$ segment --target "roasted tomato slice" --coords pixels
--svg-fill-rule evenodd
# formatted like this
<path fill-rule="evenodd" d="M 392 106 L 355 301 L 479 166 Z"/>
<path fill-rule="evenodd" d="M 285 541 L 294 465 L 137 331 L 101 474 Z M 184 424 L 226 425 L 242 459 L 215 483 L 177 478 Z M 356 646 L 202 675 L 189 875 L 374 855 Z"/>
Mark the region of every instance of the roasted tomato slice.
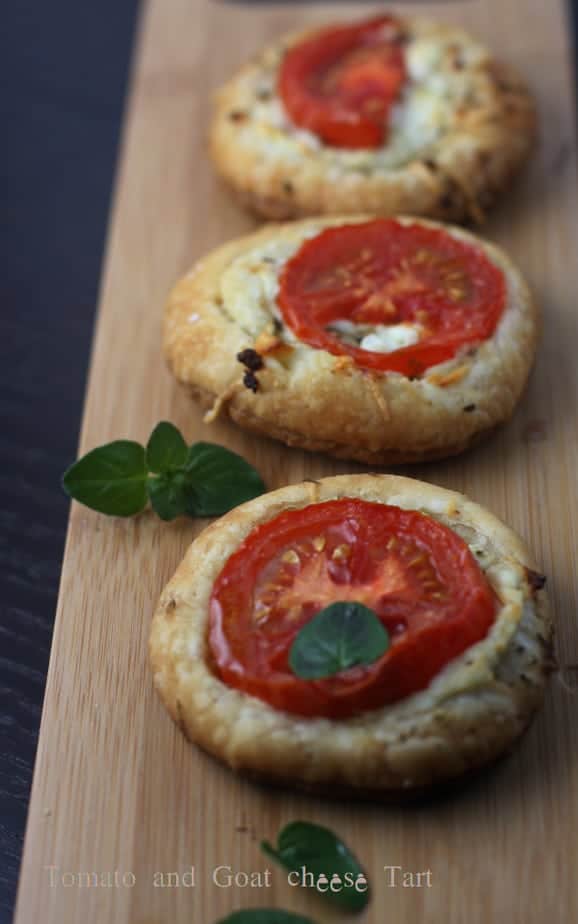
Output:
<path fill-rule="evenodd" d="M 480 249 L 443 231 L 416 224 L 406 225 L 392 219 L 377 219 L 373 221 L 330 228 L 304 243 L 296 254 L 286 265 L 281 277 L 278 304 L 286 323 L 303 342 L 338 355 L 347 354 L 362 368 L 380 372 L 395 371 L 408 376 L 419 376 L 431 366 L 451 358 L 463 347 L 482 341 L 493 334 L 506 304 L 505 276 Z M 381 329 L 411 324 L 417 342 L 385 352 L 363 348 L 343 337 L 338 329 L 345 322 L 358 330 L 378 325 Z"/>
<path fill-rule="evenodd" d="M 262 699 L 277 709 L 306 716 L 348 717 L 396 701 L 426 687 L 444 665 L 485 636 L 495 617 L 496 601 L 492 590 L 463 540 L 443 524 L 416 511 L 355 499 L 340 499 L 285 512 L 256 528 L 227 562 L 214 585 L 210 605 L 209 644 L 215 671 L 225 683 Z M 379 660 L 368 666 L 356 667 L 326 679 L 306 682 L 292 674 L 288 662 L 289 650 L 298 630 L 323 608 L 337 601 L 359 601 L 374 610 L 390 633 L 391 646 Z"/>
<path fill-rule="evenodd" d="M 406 75 L 399 25 L 391 16 L 381 16 L 361 23 L 326 29 L 288 49 L 281 66 L 279 80 L 279 93 L 294 124 L 317 134 L 326 144 L 348 148 L 376 148 L 386 141 L 391 107 L 399 97 Z"/>

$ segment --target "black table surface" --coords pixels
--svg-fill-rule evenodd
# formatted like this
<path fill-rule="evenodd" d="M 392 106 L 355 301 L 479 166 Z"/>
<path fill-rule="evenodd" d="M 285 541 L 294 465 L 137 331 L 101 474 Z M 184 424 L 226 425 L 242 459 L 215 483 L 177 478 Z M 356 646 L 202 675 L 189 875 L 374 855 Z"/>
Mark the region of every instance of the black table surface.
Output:
<path fill-rule="evenodd" d="M 0 729 L 0 924 L 11 921 L 47 669 L 69 503 L 58 488 L 61 472 L 75 458 L 102 259 L 131 51 L 139 7 L 139 0 L 100 0 L 96 5 L 70 0 L 21 0 L 3 6 L 0 64 L 6 71 L 0 85 L 4 132 L 0 149 L 0 174 L 3 183 L 0 347 L 1 400 L 4 420 L 0 472 L 0 568 L 2 588 L 0 627 Z M 578 0 L 571 0 L 576 14 Z"/>
<path fill-rule="evenodd" d="M 101 0 L 93 4 L 75 0 L 20 0 L 2 5 L 0 67 L 7 69 L 1 82 L 2 134 L 0 157 L 2 184 L 2 249 L 0 343 L 1 399 L 3 424 L 0 471 L 0 569 L 2 585 L 0 629 L 0 923 L 11 921 L 44 691 L 69 503 L 59 489 L 59 478 L 76 453 L 105 236 L 138 0 Z"/>

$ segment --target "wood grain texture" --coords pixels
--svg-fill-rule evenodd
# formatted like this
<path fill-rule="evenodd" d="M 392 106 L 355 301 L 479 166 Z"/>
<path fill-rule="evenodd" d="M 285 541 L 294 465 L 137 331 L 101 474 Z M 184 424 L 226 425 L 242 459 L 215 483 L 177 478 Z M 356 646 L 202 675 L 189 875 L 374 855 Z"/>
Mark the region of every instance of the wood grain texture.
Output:
<path fill-rule="evenodd" d="M 409 809 L 350 806 L 257 787 L 241 780 L 186 743 L 154 696 L 147 660 L 148 623 L 160 592 L 202 524 L 162 524 L 148 513 L 128 522 L 106 519 L 73 504 L 67 544 L 23 862 L 16 922 L 52 924 L 210 924 L 237 907 L 280 906 L 310 913 L 319 924 L 336 919 L 316 898 L 289 887 L 281 870 L 272 870 L 270 889 L 218 888 L 210 878 L 216 866 L 256 872 L 269 867 L 257 844 L 262 837 L 273 839 L 282 823 L 299 818 L 331 825 L 357 850 L 370 874 L 375 892 L 369 910 L 357 920 L 462 924 L 569 922 L 578 916 L 578 893 L 571 861 L 578 822 L 578 735 L 574 675 L 570 669 L 554 679 L 546 708 L 516 753 L 480 781 L 442 801 Z M 144 440 L 158 419 L 172 419 L 189 437 L 219 441 L 242 453 L 260 469 L 269 486 L 360 468 L 255 439 L 221 421 L 208 428 L 165 370 L 159 350 L 161 308 L 170 284 L 205 250 L 253 226 L 214 177 L 204 150 L 210 91 L 262 43 L 287 28 L 352 12 L 343 3 L 302 6 L 229 4 L 204 0 L 150 0 L 143 20 L 114 209 L 80 451 L 121 436 Z M 537 366 L 523 403 L 511 424 L 477 450 L 453 461 L 412 469 L 416 476 L 464 491 L 496 512 L 527 538 L 551 579 L 561 664 L 578 665 L 576 535 L 578 448 L 578 334 L 576 245 L 578 218 L 573 99 L 563 3 L 559 0 L 471 0 L 467 3 L 422 4 L 426 13 L 466 24 L 525 72 L 539 98 L 543 126 L 541 147 L 529 171 L 487 226 L 487 235 L 507 247 L 526 273 L 545 311 L 544 336 Z M 432 871 L 432 888 L 388 888 L 383 865 Z M 154 886 L 154 872 L 181 873 L 195 865 L 195 888 Z M 355 3 L 355 13 L 375 9 L 375 5 Z M 105 877 L 89 887 L 87 873 Z"/>

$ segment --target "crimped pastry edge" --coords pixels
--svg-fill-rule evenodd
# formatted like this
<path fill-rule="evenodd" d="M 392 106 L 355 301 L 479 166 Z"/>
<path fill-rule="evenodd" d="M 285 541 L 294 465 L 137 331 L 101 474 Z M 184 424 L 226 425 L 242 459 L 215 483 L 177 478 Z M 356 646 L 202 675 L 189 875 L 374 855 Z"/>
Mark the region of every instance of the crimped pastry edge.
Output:
<path fill-rule="evenodd" d="M 265 49 L 241 69 L 217 92 L 210 134 L 210 152 L 218 173 L 235 191 L 241 204 L 267 219 L 282 220 L 321 214 L 340 214 L 366 211 L 383 215 L 406 213 L 449 221 L 483 221 L 486 211 L 500 199 L 536 145 L 537 129 L 536 107 L 528 88 L 514 68 L 494 58 L 486 48 L 483 61 L 469 68 L 475 95 L 482 101 L 472 110 L 455 116 L 454 128 L 426 150 L 403 165 L 364 172 L 331 170 L 334 161 L 339 165 L 340 151 L 323 145 L 311 151 L 299 141 L 299 129 L 288 136 L 286 157 L 268 155 L 258 121 L 251 122 L 255 102 L 247 88 L 279 63 L 284 49 L 317 30 L 309 30 L 284 36 Z M 453 39 L 458 47 L 475 49 L 481 45 L 463 29 L 417 17 L 399 17 L 403 27 L 416 38 L 439 38 L 440 43 Z M 249 121 L 240 123 L 230 117 L 233 112 L 249 113 Z"/>
<path fill-rule="evenodd" d="M 195 540 L 162 595 L 153 619 L 150 641 L 150 655 L 155 685 L 166 707 L 186 736 L 239 772 L 259 779 L 320 792 L 335 790 L 363 797 L 401 798 L 471 773 L 502 755 L 524 731 L 543 698 L 546 676 L 552 665 L 552 632 L 546 592 L 532 584 L 533 559 L 521 539 L 488 511 L 458 493 L 404 477 L 388 475 L 337 476 L 279 489 L 241 506 L 211 525 Z M 486 550 L 479 561 L 503 603 L 489 636 L 449 664 L 426 689 L 398 703 L 347 720 L 305 719 L 275 710 L 259 700 L 224 685 L 208 666 L 206 633 L 210 592 L 225 560 L 255 526 L 285 510 L 347 495 L 428 512 L 460 533 L 472 548 Z"/>
<path fill-rule="evenodd" d="M 502 249 L 463 229 L 409 216 L 396 216 L 398 222 L 440 229 L 482 250 L 506 275 L 508 304 L 493 336 L 481 344 L 473 356 L 459 357 L 432 368 L 418 381 L 397 374 L 371 375 L 356 367 L 340 368 L 339 358 L 301 343 L 293 347 L 289 361 L 277 362 L 273 355 L 265 356 L 265 368 L 258 373 L 259 391 L 255 394 L 242 386 L 243 369 L 235 357 L 242 350 L 255 345 L 256 335 L 245 330 L 223 310 L 220 287 L 223 274 L 236 259 L 272 242 L 297 240 L 328 227 L 371 220 L 371 216 L 361 215 L 311 219 L 267 227 L 217 248 L 197 263 L 172 291 L 164 315 L 164 354 L 176 379 L 206 406 L 216 406 L 242 427 L 304 449 L 325 451 L 332 455 L 375 465 L 414 463 L 460 453 L 511 416 L 524 389 L 535 354 L 538 335 L 538 311 L 522 275 Z M 431 377 L 458 367 L 468 368 L 465 378 L 448 386 L 436 386 Z"/>

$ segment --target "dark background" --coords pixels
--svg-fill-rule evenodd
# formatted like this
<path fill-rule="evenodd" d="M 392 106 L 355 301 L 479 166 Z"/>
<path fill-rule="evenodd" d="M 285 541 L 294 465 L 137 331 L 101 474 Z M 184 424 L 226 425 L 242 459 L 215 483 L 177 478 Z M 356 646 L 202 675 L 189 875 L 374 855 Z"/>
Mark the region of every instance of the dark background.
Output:
<path fill-rule="evenodd" d="M 0 401 L 2 425 L 0 444 L 0 579 L 2 583 L 0 631 L 0 923 L 11 921 L 47 668 L 69 502 L 58 489 L 61 473 L 75 458 L 114 171 L 138 0 L 14 0 L 2 4 L 0 48 L 1 93 L 0 154 L 0 263 Z"/>
<path fill-rule="evenodd" d="M 75 457 L 101 265 L 131 51 L 140 0 L 100 0 L 95 5 L 77 0 L 15 0 L 3 4 L 0 43 L 0 111 L 2 116 L 0 149 L 1 225 L 0 399 L 3 425 L 0 446 L 0 578 L 2 586 L 0 632 L 0 924 L 11 921 L 47 668 L 69 502 L 58 489 L 60 475 Z M 575 14 L 578 0 L 570 0 Z"/>

